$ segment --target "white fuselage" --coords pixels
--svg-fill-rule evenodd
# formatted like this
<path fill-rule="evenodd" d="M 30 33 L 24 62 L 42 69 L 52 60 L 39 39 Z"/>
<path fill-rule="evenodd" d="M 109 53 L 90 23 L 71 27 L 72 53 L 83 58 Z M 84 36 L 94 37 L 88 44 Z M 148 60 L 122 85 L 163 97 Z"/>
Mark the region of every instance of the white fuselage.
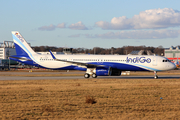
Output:
<path fill-rule="evenodd" d="M 56 55 L 56 58 L 62 60 L 67 61 L 71 61 L 81 63 L 90 63 L 100 65 L 104 65 L 123 70 L 135 71 L 138 70 L 133 68 L 136 67 L 144 69 L 150 71 L 160 71 L 169 70 L 173 68 L 174 66 L 174 64 L 168 61 L 165 61 L 166 59 L 165 57 L 157 56 L 138 55 Z M 71 63 L 65 62 L 55 61 L 52 57 L 51 55 L 33 55 L 35 62 L 40 65 L 46 68 L 55 69 L 71 66 L 71 65 L 78 66 L 76 65 Z M 125 67 L 128 65 L 133 66 L 128 69 L 128 68 Z M 84 66 L 80 66 L 78 67 L 82 67 Z M 164 63 L 163 61 L 164 60 Z"/>

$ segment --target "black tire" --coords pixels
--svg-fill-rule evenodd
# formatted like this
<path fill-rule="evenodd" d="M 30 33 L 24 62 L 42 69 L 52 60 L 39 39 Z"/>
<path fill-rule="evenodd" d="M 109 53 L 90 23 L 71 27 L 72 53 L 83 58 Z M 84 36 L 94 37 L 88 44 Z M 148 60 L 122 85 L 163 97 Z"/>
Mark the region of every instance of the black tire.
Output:
<path fill-rule="evenodd" d="M 94 72 L 92 75 L 93 78 L 97 78 L 97 76 Z"/>
<path fill-rule="evenodd" d="M 156 79 L 158 79 L 158 76 L 156 75 L 153 77 Z"/>
<path fill-rule="evenodd" d="M 84 78 L 89 78 L 91 76 L 87 73 L 85 73 L 84 76 Z"/>

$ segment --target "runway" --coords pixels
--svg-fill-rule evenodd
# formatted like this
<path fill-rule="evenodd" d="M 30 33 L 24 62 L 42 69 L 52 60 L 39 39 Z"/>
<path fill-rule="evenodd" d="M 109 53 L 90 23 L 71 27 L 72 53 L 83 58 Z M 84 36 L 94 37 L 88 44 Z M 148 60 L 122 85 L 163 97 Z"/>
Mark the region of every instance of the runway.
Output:
<path fill-rule="evenodd" d="M 0 72 L 0 80 L 55 80 L 72 79 L 85 79 L 83 75 L 84 72 L 60 72 L 62 73 L 56 72 L 31 72 L 33 73 L 25 72 Z M 152 75 L 146 75 L 148 76 L 142 75 L 135 76 L 129 75 L 123 75 L 119 76 L 98 76 L 97 78 L 93 78 L 91 77 L 86 80 L 91 79 L 154 79 L 154 76 Z M 160 77 L 157 79 L 178 79 L 180 78 L 180 74 L 178 75 L 157 75 Z M 19 76 L 24 74 L 25 75 L 36 75 L 41 74 L 42 76 Z M 65 75 L 67 76 L 56 76 L 57 74 Z M 48 75 L 46 74 L 50 74 L 53 76 L 43 76 L 44 75 Z M 73 77 L 73 74 L 77 74 L 75 75 Z M 69 77 L 68 75 L 69 73 Z M 11 76 L 8 76 L 9 75 Z"/>
<path fill-rule="evenodd" d="M 12 77 L 14 76 L 2 76 L 4 77 L 0 77 L 0 80 L 55 80 L 70 79 L 86 79 L 82 76 L 83 77 L 79 76 L 74 76 L 58 77 L 24 77 L 18 76 Z M 96 78 L 89 78 L 86 80 L 91 79 L 154 79 L 154 77 L 152 76 L 109 76 L 105 77 L 103 76 L 99 76 Z M 158 80 L 159 79 L 180 79 L 180 75 L 176 75 L 172 76 L 159 76 Z"/>

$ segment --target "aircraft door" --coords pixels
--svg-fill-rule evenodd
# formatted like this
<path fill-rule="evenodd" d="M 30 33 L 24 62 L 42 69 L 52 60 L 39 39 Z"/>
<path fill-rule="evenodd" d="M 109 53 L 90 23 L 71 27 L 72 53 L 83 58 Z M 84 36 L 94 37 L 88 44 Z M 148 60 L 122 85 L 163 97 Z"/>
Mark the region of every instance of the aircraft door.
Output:
<path fill-rule="evenodd" d="M 154 56 L 153 59 L 152 63 L 154 65 L 152 66 L 157 66 L 157 61 L 158 57 Z"/>

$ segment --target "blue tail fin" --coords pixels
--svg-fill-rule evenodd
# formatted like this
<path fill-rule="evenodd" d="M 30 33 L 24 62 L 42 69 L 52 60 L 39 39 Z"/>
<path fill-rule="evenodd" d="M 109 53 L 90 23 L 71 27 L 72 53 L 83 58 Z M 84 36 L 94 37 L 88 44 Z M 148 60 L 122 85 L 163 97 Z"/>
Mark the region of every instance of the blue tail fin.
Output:
<path fill-rule="evenodd" d="M 26 41 L 18 31 L 12 31 L 12 33 L 14 44 L 16 49 L 16 53 L 17 55 L 26 56 L 32 57 L 33 54 L 38 54 L 36 53 L 35 53 Z"/>

